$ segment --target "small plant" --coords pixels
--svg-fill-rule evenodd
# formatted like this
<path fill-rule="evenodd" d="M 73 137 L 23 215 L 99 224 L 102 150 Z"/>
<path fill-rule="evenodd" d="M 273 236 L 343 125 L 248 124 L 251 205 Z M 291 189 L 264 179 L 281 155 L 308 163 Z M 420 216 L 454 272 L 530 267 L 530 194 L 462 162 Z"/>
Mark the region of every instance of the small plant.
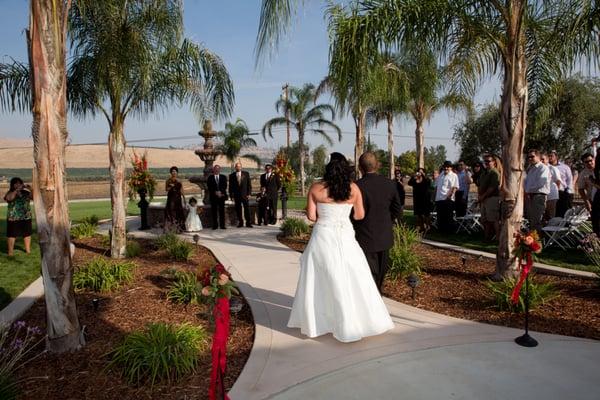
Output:
<path fill-rule="evenodd" d="M 17 398 L 19 394 L 18 385 L 19 383 L 14 376 L 17 370 L 37 356 L 30 357 L 30 352 L 45 338 L 41 335 L 41 331 L 38 327 L 32 326 L 28 327 L 24 321 L 17 321 L 11 326 L 0 326 L 0 399 L 12 400 Z"/>
<path fill-rule="evenodd" d="M 82 290 L 87 289 L 96 292 L 110 292 L 115 290 L 123 284 L 127 284 L 133 282 L 133 272 L 137 264 L 130 262 L 117 262 L 113 263 L 102 257 L 96 257 L 85 265 L 75 271 L 73 278 L 73 285 L 75 289 Z"/>
<path fill-rule="evenodd" d="M 310 228 L 306 221 L 300 218 L 290 217 L 292 218 L 286 218 L 283 222 L 280 229 L 282 230 L 284 237 L 297 237 L 306 234 L 310 233 Z"/>
<path fill-rule="evenodd" d="M 178 242 L 180 240 L 179 239 L 175 233 L 169 232 L 162 235 L 155 239 L 154 243 L 157 248 L 160 249 L 166 250 L 174 244 Z"/>
<path fill-rule="evenodd" d="M 127 241 L 126 248 L 126 257 L 131 258 L 139 256 L 142 252 L 142 248 L 140 244 L 136 241 Z"/>
<path fill-rule="evenodd" d="M 496 306 L 499 310 L 508 310 L 514 312 L 524 312 L 525 308 L 524 295 L 524 290 L 520 291 L 518 303 L 514 304 L 511 299 L 511 296 L 518 279 L 514 278 L 506 278 L 501 281 L 496 282 L 489 280 L 484 284 L 491 293 L 495 300 Z M 529 310 L 533 309 L 560 295 L 558 291 L 552 283 L 536 283 L 534 280 L 534 275 L 530 273 L 528 290 L 529 292 Z"/>
<path fill-rule="evenodd" d="M 123 342 L 110 353 L 112 359 L 107 367 L 111 368 L 115 366 L 120 367 L 121 376 L 125 377 L 129 383 L 139 385 L 145 383 L 153 385 L 157 382 L 165 380 L 172 382 L 195 370 L 198 362 L 198 354 L 208 346 L 208 334 L 202 328 L 186 324 L 176 326 L 164 323 L 154 323 L 148 325 L 144 331 L 137 331 L 127 335 Z"/>
<path fill-rule="evenodd" d="M 167 299 L 176 303 L 184 304 L 197 303 L 198 301 L 198 285 L 195 274 L 187 272 L 182 272 L 178 271 L 174 273 L 174 282 L 169 287 L 167 294 Z"/>
<path fill-rule="evenodd" d="M 91 225 L 98 226 L 99 222 L 99 217 L 96 215 L 93 215 L 85 217 L 81 220 L 81 223 L 87 223 Z"/>
<path fill-rule="evenodd" d="M 190 243 L 183 240 L 179 240 L 172 244 L 167 248 L 167 252 L 171 258 L 177 261 L 188 261 L 191 257 L 194 251 L 194 246 Z"/>
<path fill-rule="evenodd" d="M 591 261 L 594 266 L 594 272 L 600 280 L 600 240 L 595 234 L 591 233 L 584 238 L 581 242 L 580 248 L 584 251 L 589 260 Z"/>
<path fill-rule="evenodd" d="M 70 233 L 71 237 L 75 239 L 79 239 L 91 237 L 95 234 L 97 229 L 97 225 L 94 225 L 87 222 L 83 222 L 76 225 L 71 228 Z"/>
<path fill-rule="evenodd" d="M 394 227 L 394 243 L 392 247 L 389 251 L 389 267 L 387 275 L 391 280 L 395 281 L 401 278 L 405 278 L 411 274 L 421 275 L 422 259 L 416 252 L 416 247 L 421 239 L 421 235 L 418 231 L 403 224 L 399 224 Z"/>

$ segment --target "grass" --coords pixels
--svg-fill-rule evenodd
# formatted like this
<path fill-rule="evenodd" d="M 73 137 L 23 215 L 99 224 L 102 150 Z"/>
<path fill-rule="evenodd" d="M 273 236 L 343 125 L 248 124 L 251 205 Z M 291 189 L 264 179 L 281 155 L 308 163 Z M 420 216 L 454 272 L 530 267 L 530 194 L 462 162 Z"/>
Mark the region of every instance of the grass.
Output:
<path fill-rule="evenodd" d="M 288 209 L 293 210 L 304 210 L 306 207 L 306 197 L 300 196 L 291 196 L 288 198 L 287 205 Z M 277 207 L 281 208 L 281 201 L 280 200 Z"/>
<path fill-rule="evenodd" d="M 13 257 L 8 257 L 6 252 L 7 247 L 6 232 L 6 206 L 0 207 L 0 310 L 6 306 L 32 282 L 41 275 L 40 254 L 34 222 L 34 233 L 32 237 L 31 254 L 25 254 L 22 239 L 18 239 L 15 248 L 15 253 Z M 78 223 L 84 221 L 86 217 L 95 215 L 100 219 L 105 219 L 110 218 L 111 214 L 110 201 L 104 201 L 78 202 L 70 202 L 69 206 L 70 216 L 73 223 Z M 135 215 L 139 214 L 139 209 L 134 202 L 129 202 L 127 210 L 127 215 Z"/>

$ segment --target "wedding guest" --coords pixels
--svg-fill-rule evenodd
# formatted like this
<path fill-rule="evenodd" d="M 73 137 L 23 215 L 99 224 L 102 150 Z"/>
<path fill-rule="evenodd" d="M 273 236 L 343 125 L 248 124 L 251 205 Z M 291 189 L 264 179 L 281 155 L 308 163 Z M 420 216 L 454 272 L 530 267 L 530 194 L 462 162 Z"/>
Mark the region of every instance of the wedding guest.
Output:
<path fill-rule="evenodd" d="M 220 165 L 214 165 L 213 170 L 213 174 L 207 178 L 207 184 L 211 207 L 211 224 L 213 231 L 219 227 L 222 229 L 226 229 L 225 213 L 225 202 L 227 199 L 227 177 L 220 173 Z"/>
<path fill-rule="evenodd" d="M 578 191 L 583 201 L 586 208 L 591 214 L 593 232 L 600 238 L 600 197 L 598 189 L 599 188 L 598 181 L 594 176 L 595 163 L 594 156 L 590 153 L 585 153 L 581 158 L 584 164 L 584 168 L 580 173 L 577 181 Z"/>
<path fill-rule="evenodd" d="M 472 180 L 475 185 L 479 188 L 480 181 L 481 175 L 485 172 L 484 165 L 481 161 L 477 161 L 472 167 L 473 172 L 472 176 Z"/>
<path fill-rule="evenodd" d="M 405 205 L 405 198 L 406 196 L 405 191 L 402 174 L 400 170 L 395 170 L 395 173 L 394 173 L 396 185 L 401 207 L 400 210 L 398 217 L 398 222 L 400 222 L 401 221 L 403 217 L 403 213 Z"/>
<path fill-rule="evenodd" d="M 235 171 L 229 175 L 229 196 L 234 200 L 236 213 L 238 222 L 238 228 L 244 227 L 244 220 L 245 218 L 246 227 L 252 228 L 252 222 L 250 214 L 249 199 L 252 191 L 250 175 L 247 171 L 242 171 L 242 165 L 239 161 L 234 164 Z M 244 218 L 242 218 L 242 207 L 244 212 Z"/>
<path fill-rule="evenodd" d="M 170 177 L 166 180 L 165 185 L 165 191 L 168 193 L 171 188 L 178 182 L 179 182 L 178 177 L 178 167 L 176 166 L 172 166 L 169 171 L 170 175 Z"/>
<path fill-rule="evenodd" d="M 185 199 L 183 193 L 182 185 L 178 180 L 167 185 L 169 188 L 167 195 L 167 200 L 164 213 L 165 215 L 164 232 L 173 232 L 178 233 L 185 230 L 185 214 L 184 210 L 185 204 Z"/>
<path fill-rule="evenodd" d="M 256 200 L 258 208 L 257 222 L 259 226 L 264 223 L 265 226 L 268 225 L 269 217 L 269 200 L 266 194 L 266 188 L 261 186 L 260 192 L 256 195 Z"/>
<path fill-rule="evenodd" d="M 198 214 L 198 205 L 197 200 L 193 197 L 191 197 L 188 203 L 188 214 L 185 223 L 185 228 L 186 232 L 196 232 L 202 230 L 202 226 L 201 221 Z"/>
<path fill-rule="evenodd" d="M 455 204 L 455 194 L 459 186 L 458 177 L 452 170 L 452 164 L 449 160 L 443 163 L 443 171 L 438 177 L 436 181 L 436 198 L 435 196 L 438 225 L 438 229 L 442 232 L 451 233 L 454 227 L 453 216 Z"/>
<path fill-rule="evenodd" d="M 500 204 L 501 200 L 500 193 L 502 174 L 500 169 L 501 167 L 494 156 L 487 153 L 484 157 L 484 168 L 483 172 L 479 174 L 478 201 L 480 205 L 481 215 L 481 219 L 484 229 L 484 238 L 491 241 L 495 235 L 497 239 L 499 236 Z"/>
<path fill-rule="evenodd" d="M 469 189 L 472 182 L 472 178 L 470 172 L 466 166 L 465 162 L 462 159 L 457 162 L 456 173 L 459 180 L 459 188 L 455 195 L 456 201 L 455 199 L 456 215 L 458 217 L 462 217 L 466 215 L 468 204 Z"/>
<path fill-rule="evenodd" d="M 565 163 L 560 161 L 556 150 L 552 150 L 548 155 L 550 164 L 558 169 L 560 176 L 561 186 L 558 188 L 559 192 L 559 197 L 556 206 L 556 216 L 562 218 L 568 209 L 572 208 L 573 197 L 574 193 L 573 176 L 570 166 Z"/>
<path fill-rule="evenodd" d="M 281 188 L 281 181 L 279 176 L 273 172 L 273 168 L 271 164 L 266 164 L 265 169 L 265 173 L 260 176 L 260 185 L 266 189 L 266 195 L 268 199 L 269 203 L 269 224 L 275 224 L 277 220 L 277 209 L 278 193 Z"/>
<path fill-rule="evenodd" d="M 551 177 L 550 182 L 550 191 L 547 197 L 545 210 L 543 218 L 544 225 L 551 219 L 555 217 L 556 213 L 556 209 L 559 198 L 559 189 L 562 185 L 560 177 L 560 173 L 558 169 L 554 166 L 549 163 L 549 156 L 545 153 L 541 153 L 541 162 L 549 169 Z"/>
<path fill-rule="evenodd" d="M 541 161 L 539 151 L 535 149 L 529 149 L 527 158 L 530 165 L 527 170 L 527 174 L 524 183 L 524 191 L 526 195 L 526 205 L 527 217 L 529 221 L 530 230 L 534 230 L 541 233 L 543 215 L 545 211 L 547 197 L 550 191 L 551 176 L 550 171 Z"/>
<path fill-rule="evenodd" d="M 419 168 L 409 180 L 408 185 L 412 187 L 413 195 L 413 212 L 416 218 L 418 229 L 422 232 L 427 232 L 430 228 L 430 215 L 432 206 L 431 201 L 431 193 L 430 195 L 431 181 L 427 176 L 423 168 Z"/>
<path fill-rule="evenodd" d="M 31 250 L 32 220 L 32 216 L 30 206 L 30 202 L 32 199 L 32 191 L 30 185 L 25 185 L 20 177 L 13 177 L 10 182 L 9 191 L 5 194 L 4 199 L 7 203 L 7 250 L 8 256 L 14 256 L 14 246 L 17 238 L 22 236 L 24 243 L 25 251 L 28 255 Z"/>

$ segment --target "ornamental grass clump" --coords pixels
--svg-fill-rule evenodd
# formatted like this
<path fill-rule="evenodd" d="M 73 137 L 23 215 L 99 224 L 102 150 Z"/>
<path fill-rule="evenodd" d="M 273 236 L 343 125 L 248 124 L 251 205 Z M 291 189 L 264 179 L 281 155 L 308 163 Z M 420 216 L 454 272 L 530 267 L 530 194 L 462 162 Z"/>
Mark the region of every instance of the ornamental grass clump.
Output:
<path fill-rule="evenodd" d="M 393 228 L 394 242 L 392 247 L 389 251 L 389 267 L 387 275 L 393 282 L 401 278 L 405 278 L 411 274 L 420 275 L 423 262 L 421 257 L 416 253 L 416 246 L 421 242 L 421 235 L 418 231 L 403 224 L 398 224 Z"/>
<path fill-rule="evenodd" d="M 297 237 L 308 234 L 310 232 L 310 228 L 304 219 L 292 217 L 285 219 L 282 224 L 280 229 L 283 233 L 283 237 Z"/>
<path fill-rule="evenodd" d="M 198 282 L 194 273 L 177 271 L 173 274 L 174 278 L 174 282 L 169 286 L 167 294 L 167 299 L 173 302 L 183 304 L 198 303 L 199 294 L 198 293 Z"/>
<path fill-rule="evenodd" d="M 77 239 L 88 238 L 94 236 L 97 230 L 97 225 L 94 225 L 88 222 L 83 222 L 73 226 L 70 230 L 70 235 L 73 239 Z"/>
<path fill-rule="evenodd" d="M 159 249 L 165 250 L 167 249 L 179 241 L 179 239 L 175 233 L 169 232 L 164 234 L 163 234 L 158 237 L 154 240 L 154 245 Z"/>
<path fill-rule="evenodd" d="M 177 261 L 188 261 L 193 254 L 194 250 L 194 245 L 186 241 L 178 239 L 177 241 L 169 245 L 166 250 L 170 258 Z"/>
<path fill-rule="evenodd" d="M 164 381 L 173 382 L 194 371 L 198 363 L 199 354 L 208 347 L 209 337 L 207 333 L 203 328 L 189 324 L 175 325 L 164 323 L 151 323 L 142 331 L 136 331 L 127 335 L 122 343 L 109 353 L 111 360 L 106 368 L 115 368 L 130 384 L 139 385 L 148 383 L 152 386 L 156 383 Z"/>
<path fill-rule="evenodd" d="M 134 241 L 127 241 L 126 248 L 126 257 L 131 258 L 133 258 L 139 256 L 142 252 L 142 248 L 140 244 L 138 242 Z"/>
<path fill-rule="evenodd" d="M 89 290 L 104 293 L 114 291 L 124 284 L 130 284 L 133 280 L 133 273 L 137 265 L 132 262 L 112 262 L 102 257 L 96 257 L 82 267 L 76 270 L 73 277 L 73 285 L 76 290 Z"/>
<path fill-rule="evenodd" d="M 484 284 L 494 299 L 496 308 L 502 311 L 506 310 L 519 313 L 524 312 L 525 308 L 525 294 L 523 289 L 519 294 L 518 302 L 515 304 L 511 299 L 513 291 L 518 281 L 518 278 L 506 278 L 497 282 L 489 280 Z M 528 294 L 529 298 L 529 309 L 531 310 L 559 296 L 559 292 L 552 283 L 541 283 L 535 282 L 535 275 L 529 274 Z"/>
<path fill-rule="evenodd" d="M 18 321 L 10 326 L 0 326 L 0 399 L 7 400 L 17 400 L 19 393 L 19 382 L 15 377 L 16 371 L 41 354 L 31 355 L 32 350 L 36 348 L 45 338 L 39 328 L 35 326 L 29 326 L 23 321 Z"/>

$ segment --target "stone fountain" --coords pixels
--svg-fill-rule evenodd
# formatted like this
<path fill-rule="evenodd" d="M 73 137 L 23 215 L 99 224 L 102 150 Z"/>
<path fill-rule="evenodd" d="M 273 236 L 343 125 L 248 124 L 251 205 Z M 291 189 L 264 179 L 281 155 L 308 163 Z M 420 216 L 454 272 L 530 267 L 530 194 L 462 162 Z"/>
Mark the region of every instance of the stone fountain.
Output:
<path fill-rule="evenodd" d="M 202 176 L 193 176 L 189 178 L 189 181 L 197 185 L 202 189 L 204 194 L 203 203 L 208 204 L 210 203 L 208 195 L 207 184 L 207 177 L 212 174 L 213 166 L 215 159 L 222 153 L 214 148 L 213 139 L 218 133 L 212 129 L 212 120 L 205 120 L 202 130 L 198 134 L 203 137 L 205 141 L 202 148 L 195 150 L 195 154 L 203 161 L 205 165 Z"/>

